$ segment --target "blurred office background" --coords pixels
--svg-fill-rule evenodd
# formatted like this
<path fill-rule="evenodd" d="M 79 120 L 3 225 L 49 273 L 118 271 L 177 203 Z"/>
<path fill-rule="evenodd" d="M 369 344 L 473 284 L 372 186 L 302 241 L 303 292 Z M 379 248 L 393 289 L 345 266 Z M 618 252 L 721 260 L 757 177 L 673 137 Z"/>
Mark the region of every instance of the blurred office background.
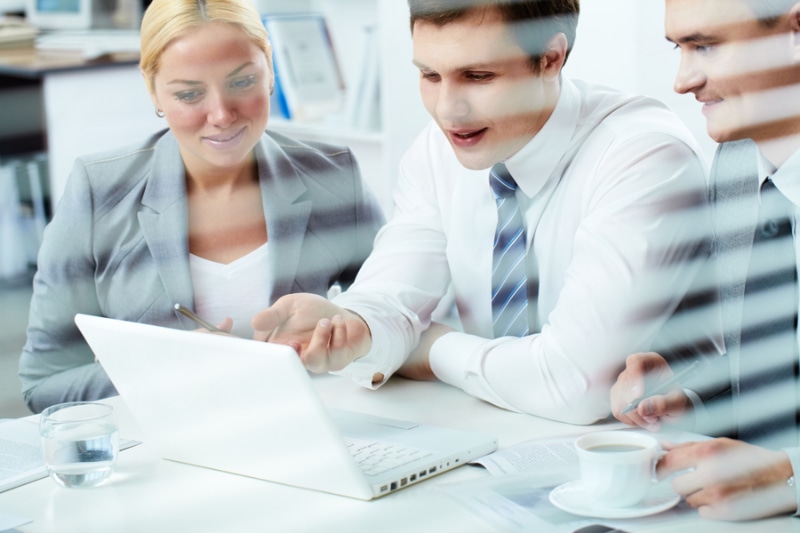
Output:
<path fill-rule="evenodd" d="M 27 415 L 16 374 L 18 356 L 23 345 L 36 251 L 44 224 L 52 214 L 75 156 L 132 142 L 165 126 L 156 118 L 135 62 L 104 69 L 89 68 L 32 75 L 20 74 L 2 58 L 19 53 L 22 46 L 0 45 L 0 418 Z M 395 168 L 403 152 L 427 119 L 417 92 L 417 74 L 411 63 L 411 47 L 406 4 L 403 0 L 254 0 L 262 14 L 294 12 L 321 13 L 326 21 L 345 92 L 340 111 L 329 116 L 298 119 L 280 114 L 276 109 L 268 127 L 299 138 L 317 139 L 350 145 L 358 157 L 363 173 L 388 209 Z M 676 111 L 694 134 L 709 162 L 715 146 L 705 135 L 705 124 L 693 97 L 674 95 L 671 84 L 680 58 L 663 36 L 663 0 L 584 0 L 576 45 L 565 71 L 569 76 L 596 81 L 622 90 L 654 96 Z M 360 121 L 349 120 L 355 87 L 372 86 L 377 98 Z M 0 13 L 25 15 L 25 0 L 0 0 Z M 363 49 L 367 41 L 379 50 L 374 63 L 368 63 Z"/>

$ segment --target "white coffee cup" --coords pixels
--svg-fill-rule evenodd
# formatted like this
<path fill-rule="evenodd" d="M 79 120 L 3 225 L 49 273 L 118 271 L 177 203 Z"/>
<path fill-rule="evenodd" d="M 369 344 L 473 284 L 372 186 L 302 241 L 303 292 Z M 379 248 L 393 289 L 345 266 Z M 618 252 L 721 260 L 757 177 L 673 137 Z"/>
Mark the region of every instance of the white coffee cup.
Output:
<path fill-rule="evenodd" d="M 642 500 L 655 481 L 655 466 L 660 453 L 660 446 L 657 439 L 649 435 L 622 430 L 624 431 L 602 431 L 584 435 L 575 440 L 580 469 L 582 487 L 595 505 L 611 507 L 627 507 L 635 505 Z"/>

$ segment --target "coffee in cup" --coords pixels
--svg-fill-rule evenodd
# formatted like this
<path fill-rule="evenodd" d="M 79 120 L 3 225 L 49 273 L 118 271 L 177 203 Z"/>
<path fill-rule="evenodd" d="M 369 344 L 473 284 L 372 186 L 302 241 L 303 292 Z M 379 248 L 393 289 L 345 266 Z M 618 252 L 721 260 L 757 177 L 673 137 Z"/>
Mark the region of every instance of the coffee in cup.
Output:
<path fill-rule="evenodd" d="M 655 465 L 659 455 L 660 446 L 656 438 L 645 434 L 624 430 L 618 431 L 602 431 L 584 435 L 575 440 L 580 469 L 582 487 L 595 504 L 608 507 L 628 507 L 639 503 L 645 496 L 655 480 Z"/>

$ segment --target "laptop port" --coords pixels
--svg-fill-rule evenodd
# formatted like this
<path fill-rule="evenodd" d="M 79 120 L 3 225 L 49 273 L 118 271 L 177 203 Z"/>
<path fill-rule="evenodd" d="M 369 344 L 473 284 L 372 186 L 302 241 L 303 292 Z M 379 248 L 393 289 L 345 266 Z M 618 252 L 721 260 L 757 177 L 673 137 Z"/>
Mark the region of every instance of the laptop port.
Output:
<path fill-rule="evenodd" d="M 429 473 L 433 474 L 434 473 L 437 471 L 437 467 L 433 467 L 429 469 Z"/>
<path fill-rule="evenodd" d="M 408 483 L 408 479 L 406 478 L 402 478 L 400 482 L 400 487 L 403 487 L 407 485 Z"/>
<path fill-rule="evenodd" d="M 393 491 L 397 489 L 397 482 L 392 482 L 390 485 L 390 489 Z"/>
<path fill-rule="evenodd" d="M 416 481 L 417 477 L 417 474 L 413 474 L 409 477 L 409 481 L 412 482 Z"/>

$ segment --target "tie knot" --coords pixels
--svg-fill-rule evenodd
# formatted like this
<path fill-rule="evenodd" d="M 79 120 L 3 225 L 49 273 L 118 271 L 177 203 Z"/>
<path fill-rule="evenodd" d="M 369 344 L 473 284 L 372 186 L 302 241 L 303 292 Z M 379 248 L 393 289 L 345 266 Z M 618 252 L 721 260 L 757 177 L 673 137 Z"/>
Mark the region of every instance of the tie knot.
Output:
<path fill-rule="evenodd" d="M 768 178 L 762 183 L 760 191 L 760 216 L 765 219 L 786 218 L 790 219 L 794 216 L 795 206 L 788 198 L 781 193 L 772 180 Z"/>
<path fill-rule="evenodd" d="M 761 194 L 774 194 L 779 192 L 777 188 L 771 178 L 765 179 L 760 188 Z"/>
<path fill-rule="evenodd" d="M 494 194 L 498 198 L 505 198 L 514 194 L 519 187 L 513 177 L 510 174 L 503 163 L 498 163 L 491 168 L 490 175 L 490 185 Z"/>

